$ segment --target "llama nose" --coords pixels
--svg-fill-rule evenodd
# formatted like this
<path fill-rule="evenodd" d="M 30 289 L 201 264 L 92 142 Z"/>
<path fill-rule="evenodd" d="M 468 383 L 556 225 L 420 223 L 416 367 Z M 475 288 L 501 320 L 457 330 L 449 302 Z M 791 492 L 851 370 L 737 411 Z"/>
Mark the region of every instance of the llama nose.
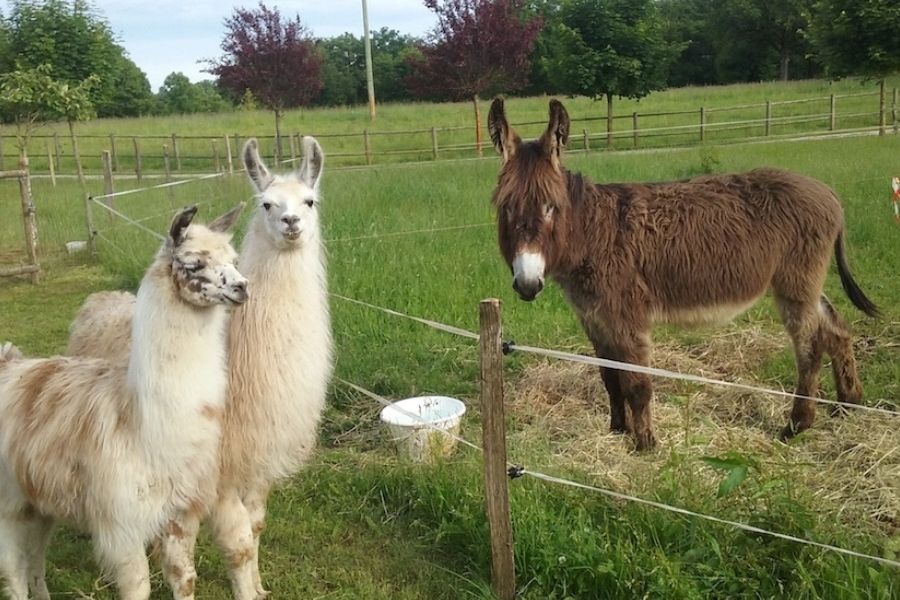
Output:
<path fill-rule="evenodd" d="M 295 215 L 286 215 L 281 218 L 281 221 L 289 227 L 293 227 L 300 221 L 300 217 Z"/>
<path fill-rule="evenodd" d="M 234 283 L 231 287 L 232 289 L 232 300 L 237 303 L 241 303 L 245 302 L 249 297 L 247 290 L 247 283 L 245 280 Z"/>

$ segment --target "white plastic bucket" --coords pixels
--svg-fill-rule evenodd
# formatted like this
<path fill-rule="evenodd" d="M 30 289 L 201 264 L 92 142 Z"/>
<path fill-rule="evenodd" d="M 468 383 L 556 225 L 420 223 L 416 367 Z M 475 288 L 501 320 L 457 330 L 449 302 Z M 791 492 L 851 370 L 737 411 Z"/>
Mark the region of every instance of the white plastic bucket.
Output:
<path fill-rule="evenodd" d="M 458 399 L 442 396 L 423 396 L 401 400 L 383 408 L 380 414 L 381 421 L 387 426 L 388 432 L 397 445 L 399 453 L 417 462 L 433 462 L 449 455 L 456 445 L 456 440 L 441 431 L 446 431 L 455 435 L 459 432 L 461 419 L 466 410 L 465 404 Z"/>

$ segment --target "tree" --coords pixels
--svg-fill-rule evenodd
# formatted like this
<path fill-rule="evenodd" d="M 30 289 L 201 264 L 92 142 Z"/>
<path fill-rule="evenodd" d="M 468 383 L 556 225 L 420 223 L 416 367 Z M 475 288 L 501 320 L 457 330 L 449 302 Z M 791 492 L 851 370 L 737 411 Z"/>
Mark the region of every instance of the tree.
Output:
<path fill-rule="evenodd" d="M 552 24 L 555 29 L 553 38 L 554 44 L 542 62 L 549 81 L 559 89 L 568 93 L 585 95 L 597 99 L 605 97 L 607 101 L 607 130 L 611 139 L 614 96 L 638 99 L 665 86 L 668 67 L 683 47 L 666 43 L 655 0 L 570 0 L 562 5 L 559 22 Z"/>
<path fill-rule="evenodd" d="M 481 142 L 479 95 L 501 92 L 509 93 L 519 90 L 526 84 L 529 67 L 528 59 L 542 24 L 540 18 L 526 16 L 522 0 L 424 0 L 425 6 L 437 14 L 438 22 L 429 42 L 419 47 L 419 52 L 408 56 L 409 73 L 405 80 L 409 90 L 415 97 L 459 100 L 470 98 L 474 103 L 476 128 L 476 143 L 480 152 Z"/>
<path fill-rule="evenodd" d="M 209 61 L 210 66 L 207 71 L 216 76 L 220 87 L 229 91 L 235 99 L 240 99 L 248 89 L 257 101 L 275 112 L 276 148 L 281 157 L 281 120 L 284 109 L 309 105 L 319 94 L 322 87 L 321 73 L 322 59 L 310 35 L 297 16 L 293 19 L 283 21 L 278 9 L 269 9 L 261 0 L 256 10 L 236 8 L 232 16 L 225 21 L 226 31 L 221 47 L 225 54 L 217 60 Z"/>
<path fill-rule="evenodd" d="M 336 37 L 320 40 L 318 44 L 324 60 L 322 75 L 323 85 L 319 103 L 325 105 L 350 105 L 360 103 L 365 96 L 366 90 L 364 46 L 362 40 L 349 33 L 345 33 Z"/>
<path fill-rule="evenodd" d="M 7 23 L 7 34 L 12 61 L 24 68 L 34 68 L 46 64 L 50 66 L 52 78 L 75 85 L 93 75 L 99 77 L 91 92 L 91 99 L 100 116 L 129 116 L 138 114 L 149 105 L 152 97 L 146 77 L 126 55 L 105 19 L 86 0 L 46 0 L 42 1 L 14 0 Z"/>

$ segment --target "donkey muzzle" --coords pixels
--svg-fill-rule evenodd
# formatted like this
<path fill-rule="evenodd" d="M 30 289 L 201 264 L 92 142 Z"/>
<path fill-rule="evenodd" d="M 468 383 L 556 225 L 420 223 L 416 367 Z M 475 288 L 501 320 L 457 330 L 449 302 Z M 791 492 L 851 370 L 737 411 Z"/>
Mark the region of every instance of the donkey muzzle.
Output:
<path fill-rule="evenodd" d="M 543 278 L 539 278 L 534 280 L 524 281 L 520 281 L 518 277 L 514 277 L 512 286 L 521 299 L 527 301 L 531 301 L 535 299 L 537 295 L 541 292 L 544 286 Z"/>
<path fill-rule="evenodd" d="M 528 251 L 517 254 L 512 263 L 513 279 L 513 288 L 522 300 L 531 301 L 541 292 L 544 286 L 544 274 L 545 262 L 541 253 Z"/>

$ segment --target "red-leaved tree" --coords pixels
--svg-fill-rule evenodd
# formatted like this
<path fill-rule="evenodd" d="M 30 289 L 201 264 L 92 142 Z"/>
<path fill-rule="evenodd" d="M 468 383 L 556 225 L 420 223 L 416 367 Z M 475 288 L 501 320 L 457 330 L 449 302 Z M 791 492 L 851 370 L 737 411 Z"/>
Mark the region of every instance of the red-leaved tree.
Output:
<path fill-rule="evenodd" d="M 543 23 L 539 17 L 526 15 L 524 0 L 424 0 L 424 5 L 438 15 L 438 23 L 429 40 L 419 48 L 420 53 L 407 58 L 412 73 L 406 78 L 406 85 L 411 94 L 420 98 L 461 100 L 471 98 L 475 104 L 476 122 L 480 124 L 478 101 L 480 95 L 516 91 L 527 85 L 527 75 L 530 71 L 529 57 Z M 480 148 L 480 125 L 477 125 L 478 142 Z"/>
<path fill-rule="evenodd" d="M 319 96 L 322 86 L 321 70 L 323 61 L 310 34 L 296 15 L 293 19 L 283 20 L 277 8 L 270 9 L 260 0 L 257 10 L 236 8 L 232 16 L 225 20 L 226 33 L 220 48 L 226 53 L 218 59 L 209 61 L 210 67 L 206 70 L 217 77 L 219 86 L 239 100 L 248 89 L 258 101 L 275 112 L 277 154 L 281 157 L 281 119 L 284 109 L 308 105 Z"/>

